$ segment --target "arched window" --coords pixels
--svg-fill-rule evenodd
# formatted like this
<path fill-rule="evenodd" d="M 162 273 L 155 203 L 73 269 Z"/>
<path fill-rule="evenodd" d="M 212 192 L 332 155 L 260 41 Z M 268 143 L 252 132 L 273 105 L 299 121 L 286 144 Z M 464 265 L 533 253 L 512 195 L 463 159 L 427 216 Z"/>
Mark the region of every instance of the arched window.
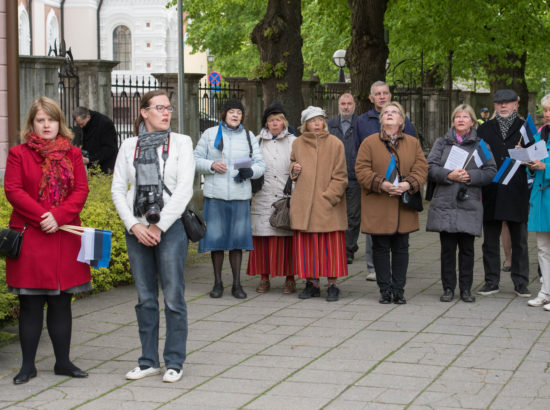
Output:
<path fill-rule="evenodd" d="M 27 12 L 23 6 L 19 4 L 18 17 L 18 22 L 19 44 L 19 55 L 31 55 L 30 44 L 31 46 L 30 30 L 29 17 Z"/>
<path fill-rule="evenodd" d="M 46 27 L 46 53 L 51 49 L 55 49 L 56 46 L 58 51 L 60 47 L 59 34 L 59 25 L 57 17 L 52 8 L 47 16 Z"/>
<path fill-rule="evenodd" d="M 117 70 L 131 70 L 131 64 L 132 56 L 131 49 L 132 45 L 131 38 L 131 33 L 128 27 L 121 25 L 115 28 L 113 32 L 113 60 L 120 62 L 115 68 Z"/>

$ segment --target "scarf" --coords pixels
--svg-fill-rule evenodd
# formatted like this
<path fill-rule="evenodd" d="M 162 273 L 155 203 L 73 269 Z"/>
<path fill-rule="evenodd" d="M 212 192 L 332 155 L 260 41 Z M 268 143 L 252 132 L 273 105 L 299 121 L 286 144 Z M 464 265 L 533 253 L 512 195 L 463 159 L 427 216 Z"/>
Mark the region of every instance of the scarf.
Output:
<path fill-rule="evenodd" d="M 134 166 L 136 170 L 136 186 L 134 200 L 134 215 L 139 217 L 136 207 L 136 202 L 141 193 L 154 192 L 156 196 L 160 201 L 160 207 L 163 207 L 162 197 L 163 191 L 163 183 L 162 176 L 160 172 L 159 158 L 157 148 L 168 141 L 168 136 L 171 130 L 169 127 L 167 130 L 152 132 L 147 132 L 144 122 L 141 122 L 139 126 L 138 145 L 139 145 L 134 160 Z M 167 157 L 162 160 L 167 161 Z"/>
<path fill-rule="evenodd" d="M 517 117 L 517 112 L 513 111 L 511 115 L 509 117 L 505 118 L 501 116 L 497 113 L 495 117 L 499 125 L 503 140 L 507 138 L 507 134 L 512 124 L 515 120 Z"/>
<path fill-rule="evenodd" d="M 39 189 L 39 201 L 54 206 L 58 206 L 67 196 L 69 192 L 74 186 L 74 180 L 73 165 L 66 153 L 72 148 L 69 139 L 61 135 L 52 140 L 47 140 L 33 133 L 29 133 L 27 139 L 27 145 L 41 156 L 44 160 L 41 165 L 42 173 Z"/>
<path fill-rule="evenodd" d="M 381 130 L 380 134 L 380 139 L 386 144 L 390 144 L 395 148 L 393 149 L 397 150 L 399 143 L 399 139 L 403 139 L 403 135 L 400 130 L 397 134 L 391 135 L 387 134 L 385 130 Z"/>
<path fill-rule="evenodd" d="M 285 138 L 286 136 L 290 135 L 288 129 L 284 127 L 280 134 L 276 135 L 278 136 L 273 136 L 271 132 L 266 128 L 262 128 L 259 135 L 261 139 L 267 139 L 272 140 Z"/>

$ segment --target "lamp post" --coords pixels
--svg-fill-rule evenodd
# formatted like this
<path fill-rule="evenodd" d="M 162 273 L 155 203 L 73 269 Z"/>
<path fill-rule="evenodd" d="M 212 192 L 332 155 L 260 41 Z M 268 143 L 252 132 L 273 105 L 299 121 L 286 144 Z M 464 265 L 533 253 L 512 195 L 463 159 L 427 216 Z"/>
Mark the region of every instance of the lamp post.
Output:
<path fill-rule="evenodd" d="M 543 78 L 542 76 L 541 83 L 542 93 L 545 94 L 546 92 L 546 82 L 547 80 L 545 76 Z"/>
<path fill-rule="evenodd" d="M 208 70 L 207 70 L 209 75 L 212 70 L 212 63 L 214 62 L 215 58 L 215 56 L 211 54 L 210 55 L 210 50 L 207 50 L 207 56 Z"/>
<path fill-rule="evenodd" d="M 332 58 L 333 63 L 339 68 L 338 81 L 339 82 L 345 82 L 345 74 L 343 68 L 346 64 L 345 60 L 346 54 L 346 50 L 340 49 L 335 51 Z"/>

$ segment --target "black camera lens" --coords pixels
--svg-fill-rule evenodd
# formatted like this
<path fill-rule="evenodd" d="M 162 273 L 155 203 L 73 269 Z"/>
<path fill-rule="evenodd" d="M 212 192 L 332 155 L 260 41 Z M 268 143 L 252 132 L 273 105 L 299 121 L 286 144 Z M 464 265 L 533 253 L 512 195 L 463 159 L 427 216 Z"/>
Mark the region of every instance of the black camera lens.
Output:
<path fill-rule="evenodd" d="M 160 220 L 160 207 L 157 202 L 155 196 L 154 192 L 148 192 L 147 197 L 145 208 L 145 217 L 148 223 L 153 224 L 157 224 Z"/>
<path fill-rule="evenodd" d="M 457 197 L 456 197 L 458 201 L 463 201 L 469 198 L 469 196 L 467 193 L 467 189 L 465 188 L 461 188 L 457 193 Z"/>

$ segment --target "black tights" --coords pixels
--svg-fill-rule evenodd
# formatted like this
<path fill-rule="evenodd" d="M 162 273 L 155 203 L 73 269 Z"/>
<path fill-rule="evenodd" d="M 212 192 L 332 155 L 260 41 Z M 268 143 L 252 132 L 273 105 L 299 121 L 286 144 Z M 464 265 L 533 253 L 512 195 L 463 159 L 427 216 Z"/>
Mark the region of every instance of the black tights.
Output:
<path fill-rule="evenodd" d="M 240 273 L 242 258 L 242 250 L 229 250 L 229 259 L 232 271 L 233 277 L 233 285 L 240 285 Z M 215 283 L 222 283 L 221 274 L 222 267 L 224 258 L 224 251 L 211 251 L 211 257 L 214 271 Z"/>
<path fill-rule="evenodd" d="M 19 295 L 20 306 L 19 327 L 19 334 L 23 360 L 21 371 L 25 372 L 29 372 L 33 370 L 35 366 L 35 358 L 39 341 L 41 335 L 43 324 L 44 305 L 47 303 L 47 326 L 49 335 L 52 342 L 56 360 L 56 365 L 65 369 L 71 369 L 75 366 L 70 362 L 69 357 L 72 324 L 71 303 L 72 294 L 63 293 L 53 296 L 45 295 Z"/>

